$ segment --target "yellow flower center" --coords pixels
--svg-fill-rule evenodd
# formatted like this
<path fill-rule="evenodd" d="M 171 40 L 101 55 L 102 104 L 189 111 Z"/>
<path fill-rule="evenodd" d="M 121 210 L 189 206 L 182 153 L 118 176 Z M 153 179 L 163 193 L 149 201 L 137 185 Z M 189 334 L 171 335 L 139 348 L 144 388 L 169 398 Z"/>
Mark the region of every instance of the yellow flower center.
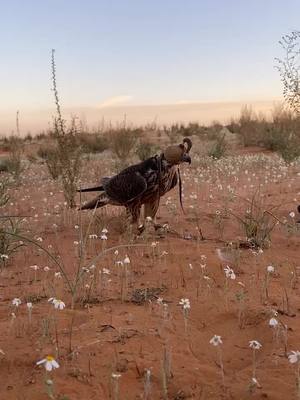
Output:
<path fill-rule="evenodd" d="M 46 357 L 46 360 L 50 362 L 54 360 L 54 357 L 49 355 Z"/>

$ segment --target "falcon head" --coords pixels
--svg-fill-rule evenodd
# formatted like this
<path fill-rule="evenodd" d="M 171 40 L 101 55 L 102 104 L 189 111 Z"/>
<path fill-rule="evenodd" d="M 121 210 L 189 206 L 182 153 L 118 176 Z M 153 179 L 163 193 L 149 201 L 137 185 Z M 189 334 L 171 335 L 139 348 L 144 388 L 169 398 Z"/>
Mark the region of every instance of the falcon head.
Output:
<path fill-rule="evenodd" d="M 165 151 L 164 152 L 164 157 L 168 162 L 170 164 L 174 165 L 179 164 L 185 162 L 189 162 L 187 163 L 191 164 L 191 158 L 189 154 L 189 152 L 192 146 L 192 141 L 188 138 L 184 138 L 182 143 L 178 145 L 174 145 L 167 147 Z"/>

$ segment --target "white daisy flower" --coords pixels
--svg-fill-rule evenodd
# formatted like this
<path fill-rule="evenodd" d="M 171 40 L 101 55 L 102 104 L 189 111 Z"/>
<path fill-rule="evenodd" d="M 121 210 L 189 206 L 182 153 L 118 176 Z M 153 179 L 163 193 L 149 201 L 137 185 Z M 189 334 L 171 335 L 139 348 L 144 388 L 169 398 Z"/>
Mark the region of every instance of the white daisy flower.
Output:
<path fill-rule="evenodd" d="M 233 270 L 234 269 L 232 269 L 227 265 L 224 269 L 224 271 L 227 279 L 228 278 L 234 280 L 236 279 L 236 276 Z"/>
<path fill-rule="evenodd" d="M 288 357 L 290 363 L 298 363 L 300 360 L 300 351 L 291 351 L 291 353 Z"/>
<path fill-rule="evenodd" d="M 36 364 L 39 365 L 43 364 L 47 372 L 48 371 L 52 371 L 54 369 L 59 368 L 59 364 L 57 362 L 54 358 L 53 356 L 48 355 L 47 357 L 37 362 Z"/>
<path fill-rule="evenodd" d="M 184 310 L 189 309 L 191 308 L 189 299 L 185 298 L 182 298 L 179 303 L 179 305 L 181 305 Z"/>
<path fill-rule="evenodd" d="M 272 317 L 269 321 L 269 325 L 270 327 L 274 327 L 278 326 L 278 322 L 276 318 Z"/>
<path fill-rule="evenodd" d="M 12 300 L 12 304 L 17 307 L 22 303 L 21 299 L 17 298 L 15 298 Z"/>
<path fill-rule="evenodd" d="M 267 272 L 270 273 L 274 273 L 275 269 L 272 265 L 268 265 L 270 266 L 267 266 Z"/>
<path fill-rule="evenodd" d="M 119 267 L 123 266 L 124 265 L 123 261 L 116 261 L 116 265 Z"/>
<path fill-rule="evenodd" d="M 249 347 L 250 347 L 255 350 L 259 350 L 262 346 L 261 343 L 257 342 L 259 341 L 253 340 L 251 341 L 249 341 Z"/>
<path fill-rule="evenodd" d="M 103 268 L 101 272 L 104 274 L 110 275 L 108 274 L 110 274 L 110 270 L 106 268 Z"/>
<path fill-rule="evenodd" d="M 54 299 L 53 300 L 54 308 L 56 309 L 63 310 L 65 308 L 65 304 L 62 300 Z"/>
<path fill-rule="evenodd" d="M 125 265 L 126 264 L 130 264 L 130 262 L 131 262 L 129 257 L 127 256 L 129 255 L 126 255 L 123 261 Z"/>
<path fill-rule="evenodd" d="M 222 344 L 223 343 L 222 340 L 221 336 L 217 335 L 214 335 L 209 342 L 211 344 L 214 346 L 218 346 Z"/>

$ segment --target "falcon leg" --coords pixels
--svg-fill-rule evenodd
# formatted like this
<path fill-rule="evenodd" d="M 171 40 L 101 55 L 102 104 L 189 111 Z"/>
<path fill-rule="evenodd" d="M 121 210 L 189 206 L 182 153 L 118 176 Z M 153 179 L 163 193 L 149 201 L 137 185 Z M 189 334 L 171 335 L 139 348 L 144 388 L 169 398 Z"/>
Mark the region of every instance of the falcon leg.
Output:
<path fill-rule="evenodd" d="M 144 204 L 144 215 L 145 221 L 147 217 L 150 217 L 152 220 L 153 225 L 156 230 L 161 228 L 162 226 L 156 222 L 156 215 L 158 210 L 159 204 L 159 197 L 152 202 L 149 202 Z"/>
<path fill-rule="evenodd" d="M 133 207 L 131 207 L 127 209 L 127 213 L 131 216 L 131 224 L 135 227 L 137 232 L 140 233 L 143 231 L 143 225 L 140 224 L 140 219 L 141 205 L 136 205 Z"/>

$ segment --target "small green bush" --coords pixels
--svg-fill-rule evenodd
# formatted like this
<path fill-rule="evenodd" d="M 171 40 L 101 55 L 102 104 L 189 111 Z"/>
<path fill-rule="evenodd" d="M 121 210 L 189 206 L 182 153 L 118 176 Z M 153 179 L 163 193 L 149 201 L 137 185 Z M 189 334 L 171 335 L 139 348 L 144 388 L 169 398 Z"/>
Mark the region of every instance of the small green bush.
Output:
<path fill-rule="evenodd" d="M 9 172 L 9 162 L 8 158 L 4 158 L 0 159 L 0 172 Z"/>
<path fill-rule="evenodd" d="M 154 155 L 157 151 L 158 150 L 157 146 L 156 146 L 149 142 L 141 141 L 140 141 L 137 147 L 136 152 L 140 160 L 143 161 L 149 158 Z"/>
<path fill-rule="evenodd" d="M 214 159 L 219 159 L 225 155 L 227 148 L 227 143 L 225 139 L 225 133 L 223 136 L 219 135 L 214 143 L 208 152 L 208 156 Z"/>
<path fill-rule="evenodd" d="M 86 134 L 81 134 L 79 138 L 81 146 L 82 146 L 82 151 L 85 153 L 100 153 L 104 151 L 109 148 L 109 143 L 107 137 L 98 134 L 94 134 L 84 133 Z"/>
<path fill-rule="evenodd" d="M 140 134 L 140 130 L 133 130 L 126 128 L 121 128 L 110 132 L 109 135 L 110 147 L 117 160 L 116 161 L 116 167 L 119 169 L 126 167 L 129 163 L 129 160 L 135 150 L 137 141 Z"/>

